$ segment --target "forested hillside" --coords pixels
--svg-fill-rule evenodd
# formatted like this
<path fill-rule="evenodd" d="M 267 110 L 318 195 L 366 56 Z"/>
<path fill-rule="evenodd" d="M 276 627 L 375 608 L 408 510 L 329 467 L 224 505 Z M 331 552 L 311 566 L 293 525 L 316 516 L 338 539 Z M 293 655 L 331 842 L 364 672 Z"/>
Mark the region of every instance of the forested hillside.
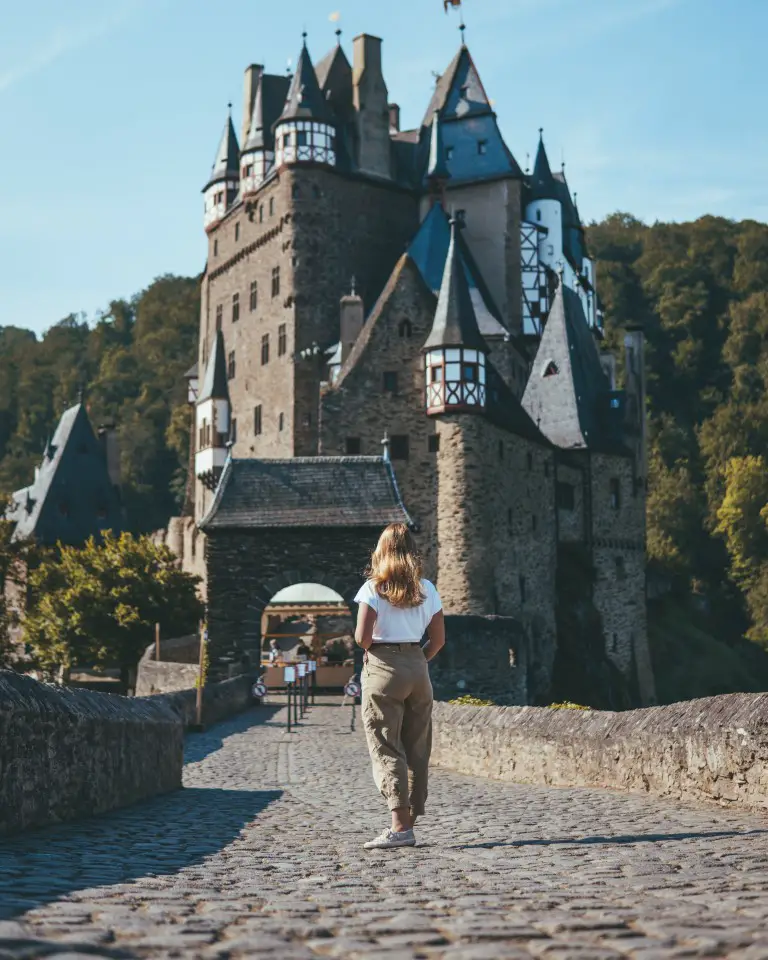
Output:
<path fill-rule="evenodd" d="M 103 316 L 89 325 L 83 317 L 69 316 L 54 326 L 38 341 L 32 333 L 17 327 L 0 327 L 0 497 L 31 482 L 45 444 L 63 410 L 77 401 L 81 389 L 95 426 L 110 419 L 118 426 L 124 499 L 132 531 L 144 532 L 163 527 L 183 499 L 188 459 L 189 412 L 183 375 L 195 360 L 199 314 L 199 280 L 166 275 L 129 301 L 113 301 Z"/>
<path fill-rule="evenodd" d="M 690 644 L 714 664 L 718 658 L 705 648 L 711 635 L 738 648 L 742 635 L 768 648 L 768 322 L 768 225 L 706 217 L 692 223 L 644 225 L 627 215 L 617 214 L 588 229 L 591 251 L 598 260 L 598 284 L 607 314 L 607 343 L 620 353 L 622 322 L 639 319 L 647 332 L 650 430 L 649 551 L 652 590 L 667 591 L 653 611 L 653 629 L 676 622 L 675 633 L 690 626 Z M 163 276 L 130 302 L 116 301 L 95 324 L 69 316 L 39 340 L 19 327 L 0 328 L 0 493 L 28 484 L 47 438 L 63 408 L 75 401 L 82 385 L 95 423 L 112 417 L 119 425 L 125 498 L 133 531 L 160 528 L 182 500 L 188 451 L 188 415 L 183 374 L 194 360 L 198 310 L 198 280 Z M 657 649 L 675 644 L 663 631 L 656 639 Z M 746 678 L 753 671 L 747 650 Z"/>

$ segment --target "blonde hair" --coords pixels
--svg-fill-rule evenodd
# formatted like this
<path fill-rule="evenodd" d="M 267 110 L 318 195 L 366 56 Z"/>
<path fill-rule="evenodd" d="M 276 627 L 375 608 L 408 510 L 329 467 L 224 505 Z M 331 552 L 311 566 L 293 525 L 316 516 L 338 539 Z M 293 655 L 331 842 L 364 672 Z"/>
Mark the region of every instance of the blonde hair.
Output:
<path fill-rule="evenodd" d="M 422 563 L 413 536 L 407 526 L 402 523 L 393 523 L 385 528 L 372 555 L 368 575 L 373 584 L 377 594 L 395 607 L 410 608 L 418 606 L 424 602 L 425 596 L 421 585 Z"/>

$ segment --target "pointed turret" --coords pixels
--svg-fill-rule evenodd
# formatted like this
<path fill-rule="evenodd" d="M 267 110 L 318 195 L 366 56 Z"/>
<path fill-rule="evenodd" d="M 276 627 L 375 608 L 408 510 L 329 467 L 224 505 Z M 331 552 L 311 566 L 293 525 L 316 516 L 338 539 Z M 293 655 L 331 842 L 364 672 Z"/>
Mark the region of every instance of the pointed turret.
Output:
<path fill-rule="evenodd" d="M 241 159 L 242 196 L 256 192 L 274 166 L 275 152 L 275 140 L 272 128 L 281 114 L 290 85 L 290 78 L 283 76 L 261 74 L 256 91 L 247 138 L 243 147 Z"/>
<path fill-rule="evenodd" d="M 198 478 L 210 489 L 215 488 L 227 458 L 227 448 L 230 432 L 230 414 L 231 408 L 228 387 L 224 340 L 222 332 L 218 330 L 216 336 L 206 370 L 202 388 L 197 401 L 196 417 L 197 433 L 197 450 L 195 458 L 195 471 Z"/>
<path fill-rule="evenodd" d="M 530 200 L 544 199 L 559 200 L 559 191 L 554 177 L 551 170 L 543 139 L 543 128 L 539 128 L 540 137 L 533 172 L 530 183 Z"/>
<path fill-rule="evenodd" d="M 232 119 L 230 103 L 229 112 L 208 182 L 203 190 L 205 201 L 205 213 L 204 224 L 207 231 L 222 219 L 230 205 L 235 201 L 239 187 L 239 172 L 240 150 Z"/>
<path fill-rule="evenodd" d="M 304 39 L 297 66 L 282 112 L 274 127 L 276 143 L 276 166 L 279 167 L 286 163 L 305 162 L 316 162 L 336 165 L 335 120 L 333 113 L 323 97 L 306 44 L 306 33 Z"/>
<path fill-rule="evenodd" d="M 438 301 L 432 328 L 423 347 L 426 357 L 427 412 L 433 414 L 456 410 L 481 411 L 485 405 L 485 360 L 489 350 L 479 330 L 467 280 L 466 271 L 457 241 L 457 225 L 455 219 L 451 223 L 451 239 Z"/>

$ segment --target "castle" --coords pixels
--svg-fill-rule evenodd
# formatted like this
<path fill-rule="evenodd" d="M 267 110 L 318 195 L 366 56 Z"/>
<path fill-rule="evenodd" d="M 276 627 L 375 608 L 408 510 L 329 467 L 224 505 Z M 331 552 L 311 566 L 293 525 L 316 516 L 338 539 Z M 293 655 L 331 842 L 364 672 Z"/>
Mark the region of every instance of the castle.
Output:
<path fill-rule="evenodd" d="M 627 680 L 641 704 L 655 700 L 645 614 L 645 390 L 642 330 L 626 330 L 624 389 L 615 388 L 615 358 L 601 351 L 603 323 L 594 270 L 577 207 L 563 172 L 552 172 L 541 133 L 533 173 L 523 172 L 505 141 L 469 50 L 464 42 L 436 85 L 419 128 L 401 131 L 399 106 L 389 102 L 379 38 L 356 36 L 351 64 L 341 44 L 313 65 L 305 37 L 293 77 L 269 75 L 258 64 L 247 67 L 240 138 L 229 115 L 203 196 L 208 255 L 203 279 L 198 365 L 188 373 L 195 414 L 187 518 L 173 521 L 168 537 L 187 568 L 205 574 L 213 661 L 222 664 L 257 651 L 262 610 L 277 590 L 301 579 L 329 585 L 351 602 L 367 557 L 383 523 L 402 518 L 416 530 L 428 577 L 436 582 L 448 614 L 514 616 L 526 629 L 526 700 L 539 703 L 547 698 L 557 653 L 557 585 L 569 576 L 575 559 L 593 570 L 587 598 L 602 622 L 602 654 Z"/>

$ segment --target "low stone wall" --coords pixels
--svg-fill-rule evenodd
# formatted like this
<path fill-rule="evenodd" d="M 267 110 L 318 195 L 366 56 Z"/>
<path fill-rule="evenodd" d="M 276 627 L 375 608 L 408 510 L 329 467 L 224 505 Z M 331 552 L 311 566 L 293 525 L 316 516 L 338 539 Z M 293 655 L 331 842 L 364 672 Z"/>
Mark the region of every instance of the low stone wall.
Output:
<path fill-rule="evenodd" d="M 476 707 L 435 703 L 433 763 L 459 772 L 513 782 L 559 786 L 605 787 L 690 801 L 702 801 L 752 810 L 768 810 L 768 694 L 732 694 L 657 707 L 618 713 L 524 707 Z"/>
<path fill-rule="evenodd" d="M 13 673 L 0 671 L 0 834 L 11 834 L 33 827 L 96 814 L 180 787 L 183 761 L 183 727 L 176 712 L 162 699 L 131 699 L 83 690 L 59 689 Z"/>
<path fill-rule="evenodd" d="M 170 639 L 161 639 L 160 648 L 160 661 L 155 660 L 156 648 L 154 643 L 148 645 L 138 665 L 135 694 L 138 697 L 187 690 L 195 686 L 199 672 L 199 653 L 200 639 L 196 634 Z"/>
<path fill-rule="evenodd" d="M 206 686 L 203 691 L 203 724 L 209 725 L 241 712 L 254 703 L 251 692 L 256 676 L 243 675 L 228 680 Z M 195 724 L 197 691 L 193 689 L 186 690 L 145 698 L 152 702 L 160 701 L 168 706 L 177 716 L 186 728 Z"/>

